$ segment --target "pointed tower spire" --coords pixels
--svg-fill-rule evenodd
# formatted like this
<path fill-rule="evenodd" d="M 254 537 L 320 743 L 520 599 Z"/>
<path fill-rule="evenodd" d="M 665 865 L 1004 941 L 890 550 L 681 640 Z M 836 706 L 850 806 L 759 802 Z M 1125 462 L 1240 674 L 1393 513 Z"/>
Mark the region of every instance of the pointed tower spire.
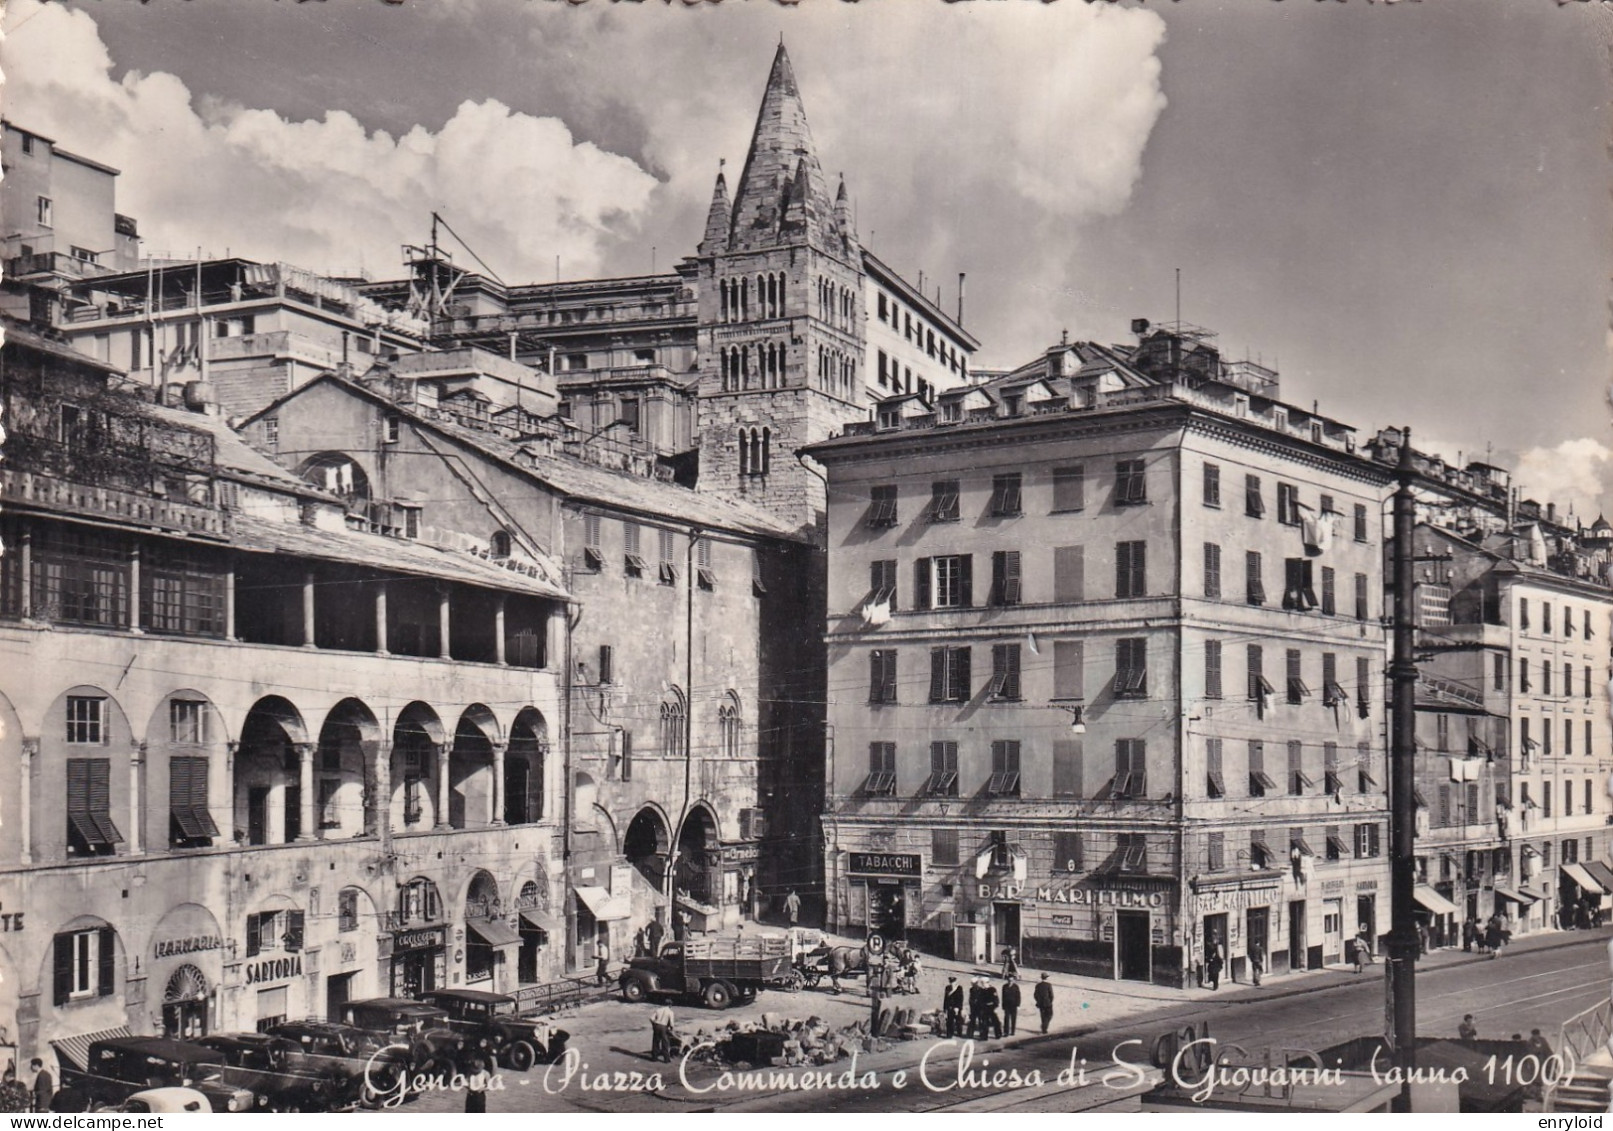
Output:
<path fill-rule="evenodd" d="M 698 253 L 702 255 L 714 254 L 727 248 L 730 233 L 731 211 L 724 172 L 725 159 L 720 159 L 719 170 L 705 228 L 705 234 L 698 247 Z"/>
<path fill-rule="evenodd" d="M 805 237 L 815 246 L 829 248 L 830 200 L 826 180 L 820 166 L 789 57 L 782 43 L 776 52 L 734 202 L 730 250 L 751 250 L 776 244 L 786 208 L 800 184 L 800 205 L 806 218 Z"/>

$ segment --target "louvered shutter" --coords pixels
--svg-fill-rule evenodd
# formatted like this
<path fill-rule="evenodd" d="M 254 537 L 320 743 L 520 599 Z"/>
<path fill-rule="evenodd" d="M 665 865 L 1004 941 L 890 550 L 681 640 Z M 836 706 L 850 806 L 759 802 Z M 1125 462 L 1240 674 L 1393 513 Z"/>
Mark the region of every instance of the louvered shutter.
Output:
<path fill-rule="evenodd" d="M 114 993 L 115 971 L 115 930 L 110 927 L 102 927 L 98 932 L 97 996 L 104 997 L 110 996 Z"/>
<path fill-rule="evenodd" d="M 261 924 L 260 915 L 252 914 L 247 917 L 246 957 L 256 956 L 261 950 Z"/>
<path fill-rule="evenodd" d="M 91 815 L 103 841 L 110 846 L 124 841 L 110 815 L 110 761 L 106 759 L 90 759 L 90 805 Z"/>
<path fill-rule="evenodd" d="M 73 971 L 73 934 L 55 935 L 54 942 L 53 969 L 53 1002 L 57 1007 L 66 1004 L 71 995 Z"/>
<path fill-rule="evenodd" d="M 930 702 L 942 702 L 945 698 L 948 655 L 948 650 L 943 648 L 931 649 Z"/>
<path fill-rule="evenodd" d="M 952 665 L 950 684 L 953 698 L 961 702 L 967 702 L 972 694 L 971 648 L 966 647 L 951 649 L 949 653 Z"/>
<path fill-rule="evenodd" d="M 290 952 L 302 951 L 305 933 L 305 912 L 297 910 L 288 912 L 288 923 L 284 943 L 286 950 Z"/>
<path fill-rule="evenodd" d="M 931 558 L 920 558 L 914 562 L 914 579 L 915 609 L 926 610 L 932 608 L 931 587 Z"/>

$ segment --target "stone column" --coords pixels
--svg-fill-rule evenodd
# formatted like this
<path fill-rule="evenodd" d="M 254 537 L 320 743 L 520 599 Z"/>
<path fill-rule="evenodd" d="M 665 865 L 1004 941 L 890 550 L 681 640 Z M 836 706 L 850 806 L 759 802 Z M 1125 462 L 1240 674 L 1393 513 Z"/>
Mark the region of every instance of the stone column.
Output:
<path fill-rule="evenodd" d="M 451 646 L 450 589 L 445 585 L 439 589 L 439 620 L 440 642 L 440 658 L 446 660 L 451 658 Z"/>
<path fill-rule="evenodd" d="M 26 620 L 31 620 L 33 616 L 32 555 L 32 531 L 25 528 L 22 534 L 21 541 L 19 565 L 20 571 L 20 616 Z"/>
<path fill-rule="evenodd" d="M 383 656 L 389 655 L 387 626 L 388 622 L 387 603 L 387 583 L 383 580 L 376 583 L 374 607 L 376 640 L 376 653 Z"/>
<path fill-rule="evenodd" d="M 303 586 L 303 647 L 312 648 L 316 647 L 315 616 L 315 574 L 309 570 L 305 575 Z"/>
<path fill-rule="evenodd" d="M 373 743 L 364 743 L 366 757 L 371 760 L 374 791 L 373 809 L 375 822 L 374 831 L 379 838 L 381 853 L 391 852 L 392 838 L 391 822 L 392 784 L 390 773 L 391 741 L 379 740 Z M 373 745 L 373 752 L 369 749 Z"/>
<path fill-rule="evenodd" d="M 229 802 L 226 810 L 228 818 L 220 824 L 221 835 L 219 839 L 222 846 L 229 846 L 235 844 L 236 824 L 235 771 L 240 745 L 238 740 L 228 740 L 225 744 L 225 761 L 224 765 L 225 779 L 229 789 Z"/>
<path fill-rule="evenodd" d="M 141 593 L 141 556 L 138 543 L 130 553 L 129 585 L 127 616 L 127 627 L 132 632 L 138 633 L 142 631 L 140 619 Z"/>
<path fill-rule="evenodd" d="M 314 759 L 316 743 L 299 743 L 294 746 L 299 758 L 300 827 L 296 841 L 309 841 L 317 839 L 314 778 Z"/>
<path fill-rule="evenodd" d="M 142 796 L 145 792 L 143 771 L 148 747 L 143 742 L 132 742 L 129 763 L 128 819 L 129 829 L 125 839 L 130 855 L 143 855 L 144 831 L 143 825 L 144 811 Z"/>
<path fill-rule="evenodd" d="M 21 846 L 21 863 L 28 864 L 32 862 L 31 842 L 32 822 L 32 780 L 33 768 L 39 752 L 40 740 L 39 736 L 24 736 L 21 741 L 19 797 L 20 807 L 19 819 Z"/>
<path fill-rule="evenodd" d="M 433 744 L 436 760 L 438 778 L 437 785 L 437 802 L 435 818 L 435 828 L 442 829 L 450 827 L 449 812 L 449 796 L 450 788 L 449 767 L 451 756 L 451 743 Z"/>
<path fill-rule="evenodd" d="M 225 570 L 224 585 L 224 600 L 223 631 L 226 641 L 234 641 L 238 639 L 236 631 L 236 575 L 233 567 Z"/>
<path fill-rule="evenodd" d="M 491 742 L 493 761 L 492 818 L 490 823 L 494 826 L 501 826 L 505 824 L 504 816 L 506 808 L 505 785 L 506 751 L 507 743 L 501 740 Z"/>
<path fill-rule="evenodd" d="M 500 593 L 497 597 L 494 632 L 495 637 L 496 663 L 503 665 L 507 664 L 506 647 L 506 594 Z"/>

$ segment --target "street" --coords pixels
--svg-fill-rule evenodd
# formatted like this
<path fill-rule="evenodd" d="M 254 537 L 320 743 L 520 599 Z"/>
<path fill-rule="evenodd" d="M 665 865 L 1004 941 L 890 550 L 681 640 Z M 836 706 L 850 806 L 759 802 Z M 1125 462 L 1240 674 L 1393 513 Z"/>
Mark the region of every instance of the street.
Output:
<path fill-rule="evenodd" d="M 1034 1009 L 1021 1010 L 1019 1043 L 987 1042 L 970 1049 L 934 1040 L 895 1043 L 885 1051 L 860 1054 L 852 1077 L 848 1060 L 794 1071 L 797 1082 L 807 1070 L 819 1078 L 809 1087 L 777 1091 L 764 1076 L 723 1076 L 720 1066 L 690 1063 L 685 1089 L 677 1065 L 654 1064 L 647 1057 L 650 1005 L 597 1002 L 558 1022 L 571 1032 L 576 1063 L 501 1075 L 503 1090 L 489 1094 L 489 1111 L 862 1111 L 983 1110 L 1052 1111 L 1135 1109 L 1140 1073 L 1117 1065 L 1118 1060 L 1146 1066 L 1156 1036 L 1188 1026 L 1263 1060 L 1265 1050 L 1318 1049 L 1383 1029 L 1384 969 L 1380 963 L 1357 975 L 1346 969 L 1270 978 L 1259 988 L 1224 983 L 1220 991 L 1176 991 L 1061 976 L 1054 1030 L 1048 1037 L 1025 1035 L 1037 1028 Z M 1608 996 L 1607 930 L 1526 938 L 1495 960 L 1455 950 L 1438 951 L 1418 969 L 1417 1025 L 1421 1035 L 1453 1036 L 1464 1014 L 1473 1013 L 1481 1037 L 1502 1038 L 1539 1028 L 1553 1044 L 1562 1021 Z M 787 1018 L 817 1015 L 836 1026 L 867 1018 L 868 1002 L 861 982 L 848 981 L 846 993 L 763 994 L 755 1004 L 718 1013 L 676 1006 L 681 1030 L 688 1033 L 756 1020 L 767 1011 Z M 885 999 L 892 1008 L 935 1009 L 950 967 L 926 969 L 923 994 Z M 461 1110 L 462 1095 L 433 1092 L 409 1105 L 410 1112 Z M 661 1072 L 660 1090 L 650 1090 L 650 1073 Z M 1071 1082 L 1084 1057 L 1083 1078 Z"/>

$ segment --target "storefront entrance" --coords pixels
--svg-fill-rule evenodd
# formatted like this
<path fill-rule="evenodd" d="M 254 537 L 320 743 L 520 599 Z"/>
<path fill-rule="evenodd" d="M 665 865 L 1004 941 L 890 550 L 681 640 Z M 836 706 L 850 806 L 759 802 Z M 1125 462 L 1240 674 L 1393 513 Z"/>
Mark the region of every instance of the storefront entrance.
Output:
<path fill-rule="evenodd" d="M 1329 899 L 1324 901 L 1323 934 L 1323 962 L 1340 962 L 1343 957 L 1343 920 L 1342 909 L 1343 903 L 1341 899 Z"/>
<path fill-rule="evenodd" d="M 993 945 L 992 960 L 1000 959 L 1003 947 L 1013 947 L 1017 953 L 1021 951 L 1021 906 L 1017 903 L 998 902 L 993 904 L 992 921 Z"/>
<path fill-rule="evenodd" d="M 1151 953 L 1151 915 L 1145 911 L 1116 911 L 1115 948 L 1116 975 L 1120 980 L 1152 981 Z"/>
<path fill-rule="evenodd" d="M 870 881 L 868 888 L 868 919 L 870 932 L 879 934 L 887 940 L 904 938 L 906 925 L 906 903 L 904 890 L 900 882 L 886 882 Z"/>
<path fill-rule="evenodd" d="M 1375 897 L 1371 895 L 1358 895 L 1357 900 L 1357 927 L 1366 939 L 1371 953 L 1376 954 L 1378 950 L 1375 910 Z"/>
<path fill-rule="evenodd" d="M 1270 972 L 1272 964 L 1269 942 L 1270 928 L 1270 909 L 1266 907 L 1253 907 L 1246 910 L 1246 954 L 1253 956 L 1258 946 L 1264 970 Z"/>
<path fill-rule="evenodd" d="M 1306 902 L 1302 900 L 1288 902 L 1288 950 L 1289 970 L 1294 971 L 1305 970 L 1308 965 L 1306 942 Z"/>
<path fill-rule="evenodd" d="M 205 1035 L 208 1031 L 208 986 L 202 973 L 195 966 L 187 964 L 177 968 L 167 982 L 161 1015 L 163 1036 L 175 1039 L 189 1040 Z"/>
<path fill-rule="evenodd" d="M 357 975 L 356 971 L 347 973 L 331 975 L 326 979 L 327 999 L 327 1020 L 340 1023 L 342 1006 L 352 999 L 353 982 Z"/>

